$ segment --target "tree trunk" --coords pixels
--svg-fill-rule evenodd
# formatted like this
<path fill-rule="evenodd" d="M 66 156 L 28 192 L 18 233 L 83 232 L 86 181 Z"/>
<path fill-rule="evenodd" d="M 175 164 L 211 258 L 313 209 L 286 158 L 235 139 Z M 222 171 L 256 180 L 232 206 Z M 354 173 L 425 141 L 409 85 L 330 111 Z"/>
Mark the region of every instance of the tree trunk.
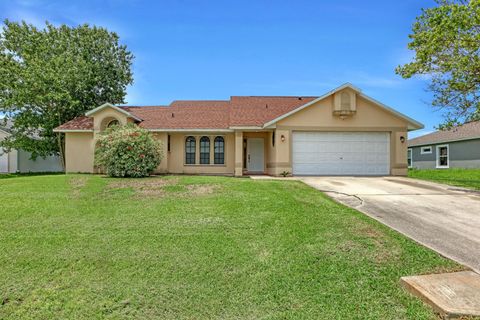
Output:
<path fill-rule="evenodd" d="M 62 136 L 63 134 L 59 132 L 58 134 L 57 132 L 57 140 L 59 151 L 60 158 L 62 166 L 64 172 L 66 171 L 65 158 L 65 147 L 64 140 L 66 139 L 62 139 Z"/>

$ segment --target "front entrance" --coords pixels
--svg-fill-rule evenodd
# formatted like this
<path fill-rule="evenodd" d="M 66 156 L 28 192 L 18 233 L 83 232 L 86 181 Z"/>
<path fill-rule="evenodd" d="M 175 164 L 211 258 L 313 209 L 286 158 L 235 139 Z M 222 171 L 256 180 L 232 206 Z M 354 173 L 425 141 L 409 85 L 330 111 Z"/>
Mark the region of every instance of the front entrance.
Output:
<path fill-rule="evenodd" d="M 247 143 L 246 166 L 248 172 L 257 173 L 264 173 L 264 138 L 247 138 Z"/>

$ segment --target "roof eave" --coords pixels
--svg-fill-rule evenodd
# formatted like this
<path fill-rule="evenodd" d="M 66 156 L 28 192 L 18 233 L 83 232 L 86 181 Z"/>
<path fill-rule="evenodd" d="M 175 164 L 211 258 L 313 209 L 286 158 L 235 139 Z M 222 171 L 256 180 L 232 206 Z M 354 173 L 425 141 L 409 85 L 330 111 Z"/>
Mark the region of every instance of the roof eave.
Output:
<path fill-rule="evenodd" d="M 153 129 L 145 128 L 147 130 L 151 132 L 210 132 L 214 133 L 216 132 L 220 133 L 221 132 L 233 132 L 235 131 L 231 129 L 219 128 L 157 128 Z"/>
<path fill-rule="evenodd" d="M 408 145 L 408 147 L 417 147 L 429 145 L 433 145 L 445 143 L 459 142 L 462 141 L 473 140 L 480 139 L 480 135 L 478 136 L 469 137 L 458 139 L 447 139 L 436 141 L 431 141 L 423 143 L 414 144 L 412 145 Z"/>
<path fill-rule="evenodd" d="M 86 132 L 92 132 L 95 130 L 91 129 L 59 129 L 55 128 L 57 129 L 53 129 L 53 132 L 60 133 L 70 133 L 79 132 L 77 133 Z"/>
<path fill-rule="evenodd" d="M 135 120 L 139 121 L 143 121 L 142 119 L 123 109 L 113 105 L 109 103 L 105 103 L 100 106 L 85 113 L 85 116 L 91 116 L 97 112 L 102 110 L 106 108 L 111 108 L 127 116 L 128 117 L 132 118 Z"/>

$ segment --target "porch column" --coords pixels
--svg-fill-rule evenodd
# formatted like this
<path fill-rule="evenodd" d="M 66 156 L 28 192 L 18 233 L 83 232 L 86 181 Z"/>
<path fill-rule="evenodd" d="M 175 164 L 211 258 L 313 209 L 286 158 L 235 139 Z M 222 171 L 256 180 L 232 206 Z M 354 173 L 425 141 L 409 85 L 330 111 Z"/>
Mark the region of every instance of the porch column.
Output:
<path fill-rule="evenodd" d="M 235 173 L 234 171 L 235 176 L 242 176 L 243 174 L 243 131 L 235 131 Z"/>

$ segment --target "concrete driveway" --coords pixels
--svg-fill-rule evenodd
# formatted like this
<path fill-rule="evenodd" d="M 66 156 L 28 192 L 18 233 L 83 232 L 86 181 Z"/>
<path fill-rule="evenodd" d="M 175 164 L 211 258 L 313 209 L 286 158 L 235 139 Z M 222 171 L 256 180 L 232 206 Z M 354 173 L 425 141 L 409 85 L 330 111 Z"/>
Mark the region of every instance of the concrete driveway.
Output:
<path fill-rule="evenodd" d="M 471 268 L 480 273 L 480 192 L 465 190 L 465 189 L 400 177 L 304 177 L 299 179 L 313 187 L 324 192 L 333 198 L 368 215 L 439 253 Z"/>

